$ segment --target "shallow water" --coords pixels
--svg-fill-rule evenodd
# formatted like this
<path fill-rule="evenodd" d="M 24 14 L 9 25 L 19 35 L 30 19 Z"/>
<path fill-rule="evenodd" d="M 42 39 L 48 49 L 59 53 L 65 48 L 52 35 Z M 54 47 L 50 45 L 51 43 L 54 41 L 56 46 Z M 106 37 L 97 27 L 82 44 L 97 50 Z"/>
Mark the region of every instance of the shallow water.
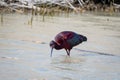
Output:
<path fill-rule="evenodd" d="M 120 63 L 120 16 L 109 16 L 90 13 L 86 13 L 84 14 L 74 14 L 66 15 L 57 16 L 51 17 L 49 16 L 45 16 L 45 21 L 43 21 L 43 17 L 41 16 L 33 16 L 33 21 L 30 25 L 31 15 L 17 14 L 4 14 L 3 18 L 3 22 L 4 23 L 0 22 L 0 80 L 120 80 L 120 67 L 119 69 Z M 84 35 L 88 37 L 88 41 L 81 44 L 72 49 L 71 53 L 71 57 L 66 56 L 66 54 L 65 50 L 62 50 L 58 51 L 54 50 L 52 59 L 50 56 L 50 51 L 49 42 L 53 39 L 56 34 L 64 30 L 68 30 L 76 32 Z"/>

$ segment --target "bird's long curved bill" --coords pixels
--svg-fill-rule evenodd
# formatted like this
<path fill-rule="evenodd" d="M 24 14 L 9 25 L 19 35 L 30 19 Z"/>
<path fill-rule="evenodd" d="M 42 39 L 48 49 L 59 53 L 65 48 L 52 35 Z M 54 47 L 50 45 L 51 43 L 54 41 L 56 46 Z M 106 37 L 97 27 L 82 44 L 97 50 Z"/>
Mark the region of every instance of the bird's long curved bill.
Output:
<path fill-rule="evenodd" d="M 53 48 L 51 48 L 51 52 L 50 56 L 52 57 Z"/>

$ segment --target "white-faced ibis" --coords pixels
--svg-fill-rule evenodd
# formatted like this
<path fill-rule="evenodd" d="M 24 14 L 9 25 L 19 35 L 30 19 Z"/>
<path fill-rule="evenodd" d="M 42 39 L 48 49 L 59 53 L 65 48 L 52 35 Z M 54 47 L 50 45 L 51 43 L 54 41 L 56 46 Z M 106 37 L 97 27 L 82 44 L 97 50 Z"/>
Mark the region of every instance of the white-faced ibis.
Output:
<path fill-rule="evenodd" d="M 61 32 L 55 36 L 55 41 L 52 40 L 50 43 L 51 51 L 51 58 L 52 56 L 53 48 L 57 49 L 55 50 L 65 49 L 67 53 L 68 56 L 70 56 L 70 50 L 75 46 L 83 42 L 83 41 L 87 41 L 87 37 L 76 33 L 71 31 L 65 31 Z"/>

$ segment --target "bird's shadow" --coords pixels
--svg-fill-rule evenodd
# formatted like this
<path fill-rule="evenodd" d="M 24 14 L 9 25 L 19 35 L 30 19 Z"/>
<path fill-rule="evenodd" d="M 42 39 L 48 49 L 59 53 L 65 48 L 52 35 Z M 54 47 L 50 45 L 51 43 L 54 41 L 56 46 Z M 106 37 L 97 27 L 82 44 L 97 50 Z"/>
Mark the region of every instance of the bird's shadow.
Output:
<path fill-rule="evenodd" d="M 79 51 L 84 52 L 95 53 L 96 54 L 109 56 L 117 56 L 110 53 L 107 53 L 94 51 L 86 50 L 75 48 L 73 49 Z"/>

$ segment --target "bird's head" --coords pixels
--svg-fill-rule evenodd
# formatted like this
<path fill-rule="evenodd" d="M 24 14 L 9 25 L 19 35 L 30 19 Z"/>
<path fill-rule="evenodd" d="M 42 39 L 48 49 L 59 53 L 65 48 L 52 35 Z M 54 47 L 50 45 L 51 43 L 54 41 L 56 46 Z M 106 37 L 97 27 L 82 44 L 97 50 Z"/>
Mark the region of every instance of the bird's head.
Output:
<path fill-rule="evenodd" d="M 62 47 L 56 43 L 56 42 L 52 40 L 50 43 L 51 51 L 51 56 L 52 58 L 52 53 L 54 48 L 57 50 L 62 49 Z"/>

